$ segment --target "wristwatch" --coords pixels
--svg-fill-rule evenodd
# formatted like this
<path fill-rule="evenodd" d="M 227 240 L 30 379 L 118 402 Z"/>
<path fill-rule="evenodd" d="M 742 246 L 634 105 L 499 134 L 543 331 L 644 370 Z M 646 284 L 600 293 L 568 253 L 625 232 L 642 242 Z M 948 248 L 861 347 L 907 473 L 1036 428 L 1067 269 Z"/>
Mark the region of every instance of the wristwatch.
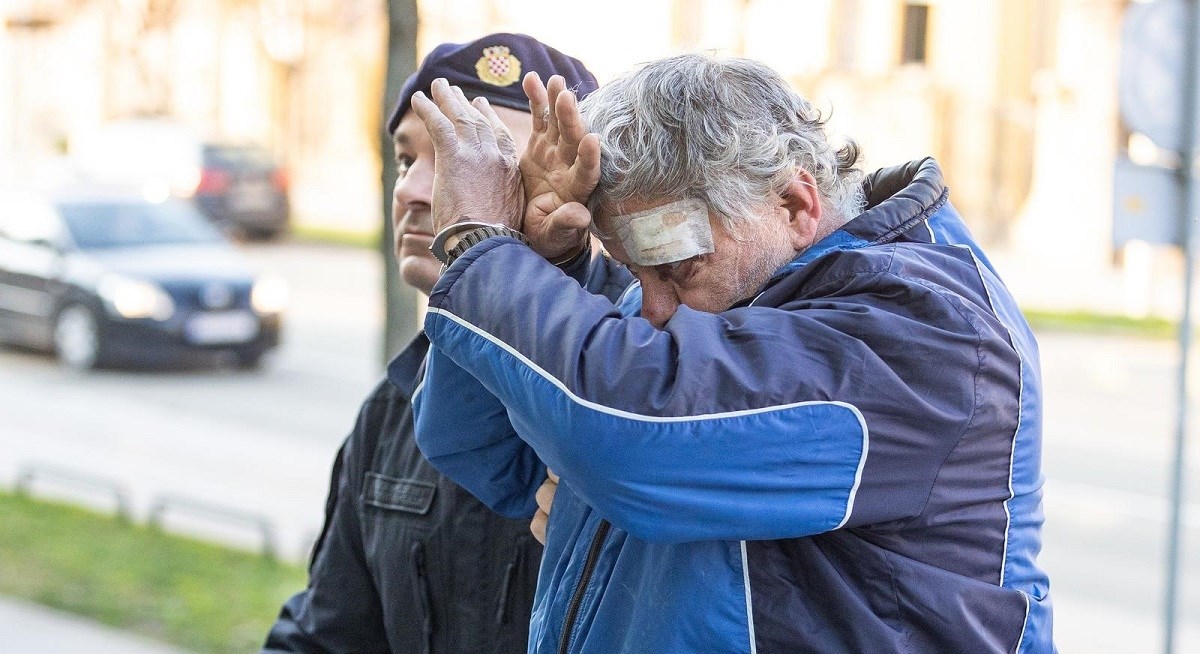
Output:
<path fill-rule="evenodd" d="M 437 233 L 429 249 L 434 256 L 446 266 L 450 265 L 469 248 L 489 238 L 497 236 L 505 236 L 514 238 L 528 245 L 529 241 L 522 232 L 503 225 L 468 220 L 449 225 Z M 446 246 L 448 242 L 452 243 L 448 250 Z"/>

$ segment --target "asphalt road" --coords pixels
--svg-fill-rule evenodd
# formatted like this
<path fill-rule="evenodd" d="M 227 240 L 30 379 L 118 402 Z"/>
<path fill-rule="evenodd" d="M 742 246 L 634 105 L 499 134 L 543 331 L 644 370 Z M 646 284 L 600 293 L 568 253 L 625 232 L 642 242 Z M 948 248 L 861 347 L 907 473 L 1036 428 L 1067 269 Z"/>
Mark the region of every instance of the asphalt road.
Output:
<path fill-rule="evenodd" d="M 1056 598 L 1056 638 L 1062 652 L 1153 652 L 1162 650 L 1162 610 L 1168 507 L 1168 469 L 1174 440 L 1177 350 L 1173 343 L 1057 334 L 1040 334 L 1045 390 L 1044 470 L 1047 478 L 1045 544 L 1041 561 L 1051 576 L 1052 593 Z M 1197 475 L 1200 447 L 1196 428 L 1190 430 L 1189 502 L 1184 506 L 1184 558 L 1177 652 L 1200 652 L 1200 480 Z M 1193 399 L 1190 409 L 1198 424 L 1200 408 Z"/>
<path fill-rule="evenodd" d="M 378 360 L 382 314 L 379 297 L 381 266 L 371 253 L 353 249 L 294 245 L 248 247 L 248 254 L 264 268 L 288 278 L 294 295 L 282 348 L 261 372 L 207 369 L 154 373 L 113 371 L 81 376 L 61 372 L 47 356 L 0 349 L 0 484 L 11 486 L 23 465 L 57 466 L 114 480 L 127 487 L 136 517 L 144 518 L 152 502 L 168 493 L 268 517 L 274 542 L 284 556 L 301 559 L 320 525 L 331 459 L 354 420 L 358 404 L 383 372 Z M 1056 609 L 1056 640 L 1062 652 L 1128 653 L 1162 651 L 1161 610 L 1167 510 L 1167 471 L 1174 430 L 1175 348 L 1172 343 L 1106 337 L 1040 333 L 1045 383 L 1046 530 L 1042 562 L 1049 572 Z M 1178 652 L 1200 652 L 1200 429 L 1193 428 L 1184 535 L 1186 544 Z M 166 527 L 256 547 L 263 537 L 253 524 L 200 518 L 172 508 L 166 515 Z M 47 476 L 34 479 L 35 492 L 103 506 L 114 503 L 103 492 L 71 485 Z M 1192 408 L 1200 425 L 1200 404 Z"/>
<path fill-rule="evenodd" d="M 247 372 L 213 367 L 167 372 L 106 371 L 78 376 L 60 370 L 50 357 L 0 348 L 0 480 L 11 483 L 19 468 L 29 465 L 84 471 L 126 485 L 137 517 L 145 516 L 151 504 L 167 494 L 234 508 L 270 518 L 276 547 L 286 558 L 303 558 L 321 523 L 331 460 L 355 419 L 358 405 L 383 373 L 379 358 L 382 311 L 378 298 L 382 267 L 370 253 L 350 248 L 291 245 L 247 248 L 259 268 L 282 275 L 289 283 L 292 295 L 282 346 L 260 371 Z M 254 524 L 202 518 L 171 506 L 164 517 L 164 524 L 256 547 L 263 536 Z M 45 475 L 34 479 L 36 492 L 112 506 L 108 495 Z"/>

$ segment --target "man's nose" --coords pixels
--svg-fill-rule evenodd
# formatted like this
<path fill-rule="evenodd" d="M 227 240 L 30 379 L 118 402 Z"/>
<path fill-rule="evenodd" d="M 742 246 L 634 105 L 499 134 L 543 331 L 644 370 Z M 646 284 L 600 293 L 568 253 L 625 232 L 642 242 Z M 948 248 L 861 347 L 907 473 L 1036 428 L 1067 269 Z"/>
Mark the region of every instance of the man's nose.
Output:
<path fill-rule="evenodd" d="M 652 273 L 642 280 L 642 302 L 641 315 L 651 323 L 656 329 L 662 329 L 678 309 L 680 304 L 679 299 L 673 287 Z"/>
<path fill-rule="evenodd" d="M 432 194 L 433 172 L 433 166 L 419 161 L 413 163 L 403 177 L 398 178 L 393 193 L 394 203 L 401 214 L 411 209 L 430 205 Z"/>

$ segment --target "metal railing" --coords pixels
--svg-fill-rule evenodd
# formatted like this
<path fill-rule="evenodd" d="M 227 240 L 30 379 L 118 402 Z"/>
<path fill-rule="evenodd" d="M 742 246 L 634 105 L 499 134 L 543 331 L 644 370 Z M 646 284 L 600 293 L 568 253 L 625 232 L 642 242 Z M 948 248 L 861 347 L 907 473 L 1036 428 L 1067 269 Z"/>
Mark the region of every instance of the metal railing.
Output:
<path fill-rule="evenodd" d="M 132 521 L 132 506 L 128 487 L 115 479 L 49 464 L 38 463 L 22 466 L 18 472 L 14 491 L 19 495 L 31 496 L 35 480 L 41 479 L 83 490 L 99 491 L 112 496 L 115 504 L 115 512 L 118 519 Z"/>
<path fill-rule="evenodd" d="M 247 527 L 259 535 L 261 555 L 268 558 L 278 558 L 277 531 L 272 520 L 263 514 L 176 494 L 165 493 L 155 496 L 150 503 L 145 523 L 149 527 L 161 529 L 167 514 L 180 515 L 236 526 Z M 132 495 L 127 485 L 115 479 L 87 472 L 39 462 L 23 465 L 18 470 L 14 490 L 18 495 L 32 496 L 35 485 L 41 486 L 51 482 L 56 485 L 112 497 L 116 519 L 134 522 Z M 316 538 L 315 533 L 302 544 L 302 556 L 307 557 L 309 549 Z"/>
<path fill-rule="evenodd" d="M 169 512 L 214 520 L 228 524 L 247 526 L 257 531 L 261 537 L 260 551 L 264 557 L 275 558 L 277 554 L 277 539 L 270 519 L 260 514 L 228 506 L 173 494 L 164 494 L 157 497 L 148 510 L 147 525 L 156 528 L 161 528 L 164 516 Z"/>

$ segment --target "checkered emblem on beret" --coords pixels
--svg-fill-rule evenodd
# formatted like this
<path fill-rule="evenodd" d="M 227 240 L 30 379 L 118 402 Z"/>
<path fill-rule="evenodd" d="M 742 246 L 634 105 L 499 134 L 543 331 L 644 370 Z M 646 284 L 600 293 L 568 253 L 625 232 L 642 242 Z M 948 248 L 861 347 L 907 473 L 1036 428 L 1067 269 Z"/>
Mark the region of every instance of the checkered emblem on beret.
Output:
<path fill-rule="evenodd" d="M 495 106 L 529 113 L 529 102 L 519 82 L 523 74 L 535 70 L 544 81 L 553 75 L 562 75 L 581 100 L 597 88 L 596 80 L 581 62 L 558 51 L 527 35 L 504 33 L 495 33 L 465 44 L 444 43 L 434 48 L 425 59 L 416 73 L 408 78 L 398 95 L 397 103 L 386 124 L 387 133 L 394 134 L 402 119 L 410 109 L 412 95 L 419 90 L 428 95 L 434 79 L 445 78 L 452 85 L 460 87 L 467 98 L 485 97 Z"/>
<path fill-rule="evenodd" d="M 486 83 L 498 86 L 509 86 L 518 80 L 521 75 L 521 62 L 510 53 L 510 49 L 506 46 L 493 46 L 484 49 L 482 57 L 476 62 L 476 71 L 480 80 Z"/>

